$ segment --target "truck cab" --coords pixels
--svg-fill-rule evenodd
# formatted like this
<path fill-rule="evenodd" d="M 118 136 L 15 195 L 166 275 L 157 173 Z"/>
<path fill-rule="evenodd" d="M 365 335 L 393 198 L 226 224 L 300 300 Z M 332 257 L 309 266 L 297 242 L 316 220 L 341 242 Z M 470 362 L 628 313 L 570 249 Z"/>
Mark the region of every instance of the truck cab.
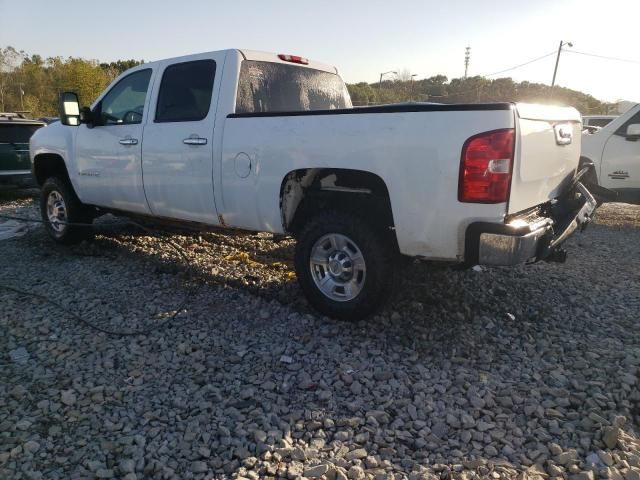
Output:
<path fill-rule="evenodd" d="M 583 161 L 592 162 L 595 167 L 595 175 L 591 177 L 592 182 L 615 192 L 617 201 L 640 204 L 640 104 L 637 104 L 625 113 L 615 118 L 601 129 L 591 134 L 584 134 L 582 140 L 582 153 Z"/>

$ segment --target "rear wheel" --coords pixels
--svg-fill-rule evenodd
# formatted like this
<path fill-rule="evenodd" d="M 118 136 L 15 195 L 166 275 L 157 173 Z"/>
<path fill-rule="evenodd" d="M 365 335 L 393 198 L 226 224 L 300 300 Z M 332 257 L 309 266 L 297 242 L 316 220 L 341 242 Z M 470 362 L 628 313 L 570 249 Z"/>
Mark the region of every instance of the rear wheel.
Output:
<path fill-rule="evenodd" d="M 296 271 L 300 286 L 313 307 L 320 312 L 329 316 L 345 320 L 357 320 L 374 312 L 386 298 L 394 275 L 396 254 L 386 232 L 365 222 L 355 215 L 339 212 L 328 212 L 319 215 L 309 222 L 298 237 L 295 259 Z"/>
<path fill-rule="evenodd" d="M 64 244 L 74 244 L 89 238 L 93 235 L 93 230 L 89 225 L 93 219 L 90 208 L 82 204 L 67 181 L 59 177 L 49 177 L 42 186 L 40 202 L 41 215 L 47 232 L 56 242 Z M 83 226 L 73 224 L 88 224 Z"/>

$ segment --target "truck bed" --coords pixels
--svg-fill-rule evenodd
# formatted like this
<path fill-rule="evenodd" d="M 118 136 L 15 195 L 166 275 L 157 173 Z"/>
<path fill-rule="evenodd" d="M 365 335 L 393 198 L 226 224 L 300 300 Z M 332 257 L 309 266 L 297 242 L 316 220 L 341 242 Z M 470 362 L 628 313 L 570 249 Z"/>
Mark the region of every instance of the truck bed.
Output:
<path fill-rule="evenodd" d="M 222 197 L 220 203 L 227 223 L 244 228 L 282 232 L 282 221 L 279 217 L 281 180 L 290 172 L 299 168 L 348 168 L 373 172 L 385 181 L 390 195 L 394 221 L 400 252 L 409 255 L 448 260 L 460 259 L 464 252 L 464 231 L 471 222 L 503 222 L 506 213 L 528 209 L 551 199 L 570 171 L 577 167 L 578 156 L 572 148 L 556 156 L 552 125 L 539 112 L 523 109 L 532 119 L 520 124 L 518 107 L 511 103 L 483 104 L 409 104 L 317 111 L 228 114 L 225 126 L 219 186 Z M 481 132 L 516 127 L 516 154 L 510 204 L 459 203 L 457 196 L 462 147 L 467 139 Z M 247 153 L 258 173 L 245 179 L 238 178 L 235 169 L 235 159 L 239 152 Z M 552 109 L 547 116 L 572 120 L 578 112 Z M 559 159 L 559 165 L 550 177 L 544 176 L 544 168 Z M 538 140 L 552 144 L 547 151 L 536 152 Z M 247 198 L 254 198 L 256 187 L 258 202 L 247 202 Z M 457 242 L 451 242 L 451 232 L 457 232 Z"/>

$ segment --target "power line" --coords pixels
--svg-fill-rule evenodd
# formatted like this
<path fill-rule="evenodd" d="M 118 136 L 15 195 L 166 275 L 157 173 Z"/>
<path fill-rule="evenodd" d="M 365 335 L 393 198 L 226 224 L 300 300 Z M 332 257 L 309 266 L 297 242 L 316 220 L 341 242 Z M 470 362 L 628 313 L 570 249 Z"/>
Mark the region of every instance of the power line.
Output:
<path fill-rule="evenodd" d="M 622 58 L 595 54 L 584 52 L 572 50 L 565 50 L 565 52 L 576 54 L 593 57 L 610 60 L 618 61 L 627 63 L 640 64 L 640 61 L 628 59 L 624 59 Z"/>
<path fill-rule="evenodd" d="M 525 66 L 543 59 L 556 54 L 557 53 L 554 51 L 533 59 L 518 65 L 496 72 L 490 74 L 480 75 L 478 76 L 482 77 L 488 77 L 513 70 Z M 478 85 L 477 87 L 461 92 L 455 92 L 454 94 L 455 96 L 466 95 L 467 93 L 478 92 L 485 85 Z"/>
<path fill-rule="evenodd" d="M 556 52 L 554 51 L 533 59 L 523 63 L 503 70 L 488 74 L 482 75 L 480 76 L 487 77 L 496 75 L 517 69 L 543 59 L 556 54 Z"/>

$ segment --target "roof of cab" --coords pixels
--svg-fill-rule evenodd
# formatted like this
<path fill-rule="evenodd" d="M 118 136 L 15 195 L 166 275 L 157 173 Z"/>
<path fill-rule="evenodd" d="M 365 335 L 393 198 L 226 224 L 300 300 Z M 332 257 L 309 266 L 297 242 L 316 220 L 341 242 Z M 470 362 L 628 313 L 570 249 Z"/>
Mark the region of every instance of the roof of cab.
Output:
<path fill-rule="evenodd" d="M 151 66 L 158 63 L 169 61 L 186 60 L 195 55 L 205 55 L 208 53 L 229 53 L 240 54 L 244 60 L 248 60 L 265 61 L 290 65 L 294 65 L 303 68 L 309 68 L 336 74 L 338 73 L 337 68 L 333 66 L 314 61 L 309 59 L 306 65 L 284 61 L 280 59 L 276 53 L 266 52 L 254 50 L 242 49 L 225 49 L 225 50 L 202 52 L 181 56 L 162 59 L 145 63 L 133 68 L 138 69 Z"/>
<path fill-rule="evenodd" d="M 248 60 L 265 61 L 290 65 L 291 63 L 280 59 L 276 53 L 242 49 L 237 50 L 243 55 L 244 59 Z M 305 65 L 295 63 L 294 65 L 323 71 L 336 74 L 339 72 L 336 67 L 311 60 L 312 59 L 307 59 L 309 63 Z M 295 55 L 290 53 L 285 53 L 288 55 Z"/>

